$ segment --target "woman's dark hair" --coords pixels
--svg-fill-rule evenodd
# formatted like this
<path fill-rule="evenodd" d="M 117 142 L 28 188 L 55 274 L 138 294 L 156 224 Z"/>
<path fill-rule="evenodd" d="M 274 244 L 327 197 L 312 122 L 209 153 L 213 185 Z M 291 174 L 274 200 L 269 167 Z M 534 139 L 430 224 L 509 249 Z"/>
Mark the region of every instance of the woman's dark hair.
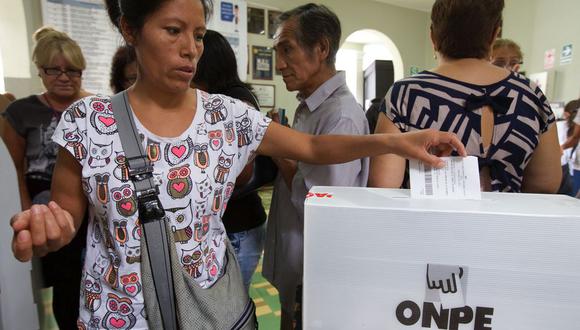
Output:
<path fill-rule="evenodd" d="M 431 24 L 432 37 L 437 51 L 446 57 L 451 59 L 474 58 L 482 59 L 488 58 L 492 41 L 495 36 L 494 34 L 501 25 L 502 19 L 502 11 L 504 7 L 504 0 L 437 0 L 432 8 L 431 16 L 432 26 Z"/>
<path fill-rule="evenodd" d="M 580 107 L 580 100 L 572 100 L 574 101 L 569 101 L 565 106 L 563 111 L 569 113 L 569 115 L 567 119 L 566 119 L 568 126 L 567 137 L 570 137 L 574 131 L 575 125 L 576 125 L 574 121 L 576 115 L 578 110 Z"/>
<path fill-rule="evenodd" d="M 125 67 L 130 64 L 136 61 L 135 53 L 133 47 L 124 46 L 120 46 L 117 50 L 114 55 L 112 61 L 110 76 L 110 86 L 114 93 L 118 93 L 124 90 L 125 83 L 127 79 L 125 76 Z"/>
<path fill-rule="evenodd" d="M 120 27 L 119 25 L 121 14 L 120 8 L 119 5 L 119 0 L 104 0 L 107 10 L 109 18 L 112 24 L 120 31 Z"/>
<path fill-rule="evenodd" d="M 113 25 L 115 25 L 120 31 L 120 18 L 123 16 L 131 28 L 135 31 L 141 31 L 146 19 L 157 10 L 163 3 L 172 0 L 104 0 L 106 5 L 109 17 Z M 213 0 L 200 0 L 204 9 L 204 14 L 206 22 L 210 19 L 213 9 Z"/>
<path fill-rule="evenodd" d="M 202 86 L 209 93 L 223 93 L 224 91 L 233 87 L 245 87 L 249 89 L 251 86 L 241 81 L 238 74 L 237 65 L 237 61 L 233 50 L 226 38 L 218 32 L 211 30 L 207 30 L 204 39 L 204 51 L 197 65 L 196 73 L 192 83 Z"/>
<path fill-rule="evenodd" d="M 309 51 L 313 50 L 316 45 L 325 39 L 329 42 L 329 53 L 326 62 L 329 64 L 334 64 L 336 60 L 336 54 L 339 48 L 341 36 L 341 26 L 340 21 L 334 12 L 324 5 L 309 3 L 285 12 L 280 15 L 276 20 L 280 23 L 296 18 L 298 28 L 296 31 L 296 40 Z"/>

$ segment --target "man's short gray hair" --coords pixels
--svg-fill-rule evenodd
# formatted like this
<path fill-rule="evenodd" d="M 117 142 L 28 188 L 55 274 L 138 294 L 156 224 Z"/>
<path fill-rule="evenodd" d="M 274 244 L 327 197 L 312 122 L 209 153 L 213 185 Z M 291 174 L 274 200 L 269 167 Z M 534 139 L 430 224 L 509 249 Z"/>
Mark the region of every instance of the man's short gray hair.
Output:
<path fill-rule="evenodd" d="M 336 54 L 339 48 L 341 36 L 341 27 L 340 22 L 335 13 L 325 6 L 312 3 L 309 3 L 285 12 L 278 17 L 278 21 L 282 23 L 291 19 L 296 19 L 298 27 L 296 34 L 297 41 L 309 50 L 313 50 L 316 45 L 324 39 L 328 40 L 329 48 L 329 54 L 326 60 L 327 64 L 334 64 L 336 59 Z"/>

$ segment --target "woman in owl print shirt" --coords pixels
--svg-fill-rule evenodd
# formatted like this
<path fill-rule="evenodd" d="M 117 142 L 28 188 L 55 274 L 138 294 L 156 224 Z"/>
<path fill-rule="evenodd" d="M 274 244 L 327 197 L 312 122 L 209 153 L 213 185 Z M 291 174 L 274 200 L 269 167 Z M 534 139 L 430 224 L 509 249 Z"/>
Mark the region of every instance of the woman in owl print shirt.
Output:
<path fill-rule="evenodd" d="M 212 3 L 202 0 L 153 0 L 145 2 L 138 0 L 110 0 L 108 4 L 112 19 L 119 27 L 125 41 L 135 49 L 139 70 L 137 81 L 128 91 L 128 98 L 138 130 L 142 136 L 145 149 L 155 151 L 150 153 L 160 190 L 160 199 L 176 235 L 175 249 L 184 269 L 201 288 L 210 290 L 224 272 L 227 241 L 221 218 L 238 174 L 255 153 L 319 164 L 347 162 L 354 159 L 385 153 L 396 153 L 404 157 L 420 159 L 434 166 L 442 166 L 442 160 L 427 151 L 437 147 L 441 154 L 448 154 L 454 149 L 463 155 L 464 147 L 453 134 L 430 130 L 405 134 L 389 134 L 362 136 L 310 136 L 274 123 L 244 103 L 225 96 L 208 94 L 189 87 L 203 49 L 203 38 Z M 86 208 L 90 209 L 89 230 L 79 322 L 79 327 L 120 328 L 143 328 L 153 327 L 143 292 L 137 247 L 140 243 L 141 236 L 133 184 L 122 173 L 114 159 L 124 155 L 108 96 L 85 97 L 67 110 L 84 113 L 81 119 L 61 120 L 53 139 L 62 146 L 55 170 L 52 191 L 53 200 L 48 206 L 36 205 L 12 217 L 11 224 L 14 231 L 13 250 L 15 257 L 23 261 L 58 249 L 73 238 Z M 81 136 L 88 153 L 77 158 L 61 137 L 63 132 L 75 132 Z M 208 148 L 209 139 L 208 132 L 220 130 L 225 138 L 219 149 Z M 219 163 L 219 157 L 229 160 L 227 167 Z"/>

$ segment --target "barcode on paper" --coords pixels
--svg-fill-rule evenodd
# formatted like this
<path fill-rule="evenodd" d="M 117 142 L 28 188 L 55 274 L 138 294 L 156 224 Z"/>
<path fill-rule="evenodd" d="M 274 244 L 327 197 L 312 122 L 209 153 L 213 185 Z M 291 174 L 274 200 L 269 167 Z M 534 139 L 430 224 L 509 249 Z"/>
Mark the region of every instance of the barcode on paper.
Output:
<path fill-rule="evenodd" d="M 417 160 L 410 160 L 409 164 L 411 189 L 411 198 L 442 199 L 481 199 L 478 162 L 477 158 L 472 156 L 466 157 L 442 157 L 441 159 L 445 162 L 445 166 L 441 168 L 436 168 Z"/>
<path fill-rule="evenodd" d="M 424 167 L 424 171 L 425 195 L 432 196 L 433 194 L 433 184 L 432 169 L 430 165 L 425 164 Z"/>

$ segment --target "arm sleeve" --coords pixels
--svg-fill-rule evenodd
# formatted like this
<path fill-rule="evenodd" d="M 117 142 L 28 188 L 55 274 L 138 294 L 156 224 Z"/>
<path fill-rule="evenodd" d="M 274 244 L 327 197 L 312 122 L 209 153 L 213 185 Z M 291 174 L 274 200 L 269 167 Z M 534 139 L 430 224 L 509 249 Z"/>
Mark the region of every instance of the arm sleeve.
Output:
<path fill-rule="evenodd" d="M 575 116 L 573 120 L 576 125 L 580 125 L 580 111 L 578 111 Z"/>
<path fill-rule="evenodd" d="M 25 127 L 22 114 L 23 112 L 20 106 L 20 103 L 12 102 L 14 103 L 9 104 L 5 111 L 1 114 L 4 118 L 20 136 L 25 137 L 26 135 L 26 127 Z"/>
<path fill-rule="evenodd" d="M 261 113 L 250 106 L 240 101 L 236 101 L 233 105 L 233 109 L 235 118 L 235 127 L 239 149 L 238 150 L 238 156 L 240 166 L 236 170 L 236 176 L 240 173 L 249 160 L 253 159 L 256 151 L 262 140 L 271 121 Z"/>
<path fill-rule="evenodd" d="M 79 100 L 71 105 L 68 109 L 63 112 L 59 123 L 52 137 L 52 140 L 72 154 L 83 167 L 87 157 L 88 144 L 87 129 L 87 109 L 84 100 Z"/>
<path fill-rule="evenodd" d="M 401 132 L 408 132 L 408 123 L 407 118 L 403 116 L 400 110 L 400 106 L 401 100 L 399 99 L 403 95 L 399 95 L 403 89 L 398 84 L 394 84 L 388 91 L 383 102 L 381 103 L 379 111 L 385 114 Z"/>
<path fill-rule="evenodd" d="M 292 182 L 291 200 L 298 213 L 303 215 L 304 209 L 304 204 L 306 193 L 314 186 L 358 186 L 362 185 L 366 186 L 366 182 L 368 171 L 368 159 L 366 158 L 340 164 L 326 165 L 313 165 L 301 162 L 298 162 L 298 167 Z M 361 129 L 361 125 L 368 125 L 365 121 L 359 126 L 351 119 L 340 119 L 336 125 L 324 134 L 351 134 L 360 135 L 366 133 Z"/>
<path fill-rule="evenodd" d="M 540 133 L 544 133 L 548 130 L 550 126 L 554 124 L 556 120 L 555 116 L 550 106 L 547 98 L 542 91 L 534 82 L 530 82 L 530 87 L 535 95 L 537 100 L 534 100 L 538 108 L 539 119 L 540 123 Z"/>

